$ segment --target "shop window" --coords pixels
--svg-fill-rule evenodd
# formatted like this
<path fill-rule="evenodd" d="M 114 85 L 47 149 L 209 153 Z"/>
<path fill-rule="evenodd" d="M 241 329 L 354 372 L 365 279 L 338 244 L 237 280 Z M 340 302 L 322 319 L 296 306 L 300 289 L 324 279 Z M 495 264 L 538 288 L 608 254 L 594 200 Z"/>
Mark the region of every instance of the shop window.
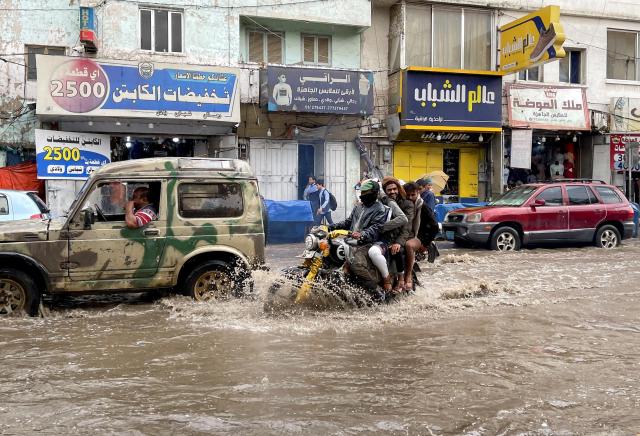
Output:
<path fill-rule="evenodd" d="M 284 64 L 283 57 L 284 34 L 278 32 L 251 30 L 248 33 L 248 58 L 249 62 L 279 64 Z"/>
<path fill-rule="evenodd" d="M 596 186 L 595 188 L 598 193 L 602 199 L 603 203 L 608 204 L 622 203 L 622 200 L 616 192 L 611 188 L 603 186 Z"/>
<path fill-rule="evenodd" d="M 406 6 L 405 47 L 405 57 L 407 65 L 431 66 L 441 68 L 458 68 L 484 70 L 492 70 L 493 19 L 491 11 L 478 9 L 460 8 L 447 8 L 414 4 Z"/>
<path fill-rule="evenodd" d="M 542 81 L 542 67 L 540 66 L 520 71 L 518 74 L 518 80 L 535 81 Z"/>
<path fill-rule="evenodd" d="M 331 48 L 331 38 L 327 36 L 307 35 L 302 35 L 303 63 L 307 64 L 324 65 L 331 65 L 331 60 L 330 54 Z"/>
<path fill-rule="evenodd" d="M 178 191 L 179 199 L 179 207 L 180 215 L 185 218 L 230 218 L 242 216 L 244 210 L 242 192 L 240 185 L 236 183 L 184 183 L 179 185 Z"/>
<path fill-rule="evenodd" d="M 114 180 L 98 184 L 89 195 L 83 209 L 90 207 L 97 212 L 97 220 L 110 222 L 114 221 L 125 222 L 125 209 L 127 202 L 131 200 L 133 196 L 133 192 L 138 188 L 148 188 L 147 198 L 159 214 L 159 206 L 161 183 L 157 182 L 127 181 L 125 180 Z"/>
<path fill-rule="evenodd" d="M 566 186 L 569 201 L 569 205 L 587 205 L 591 204 L 591 198 L 589 194 L 588 190 L 586 186 Z"/>
<path fill-rule="evenodd" d="M 0 196 L 0 215 L 7 215 L 9 214 L 9 210 L 8 199 L 4 196 Z"/>
<path fill-rule="evenodd" d="M 460 156 L 460 149 L 443 149 L 443 170 L 449 177 L 445 188 L 442 192 L 443 195 L 459 195 L 459 178 Z"/>
<path fill-rule="evenodd" d="M 583 51 L 579 50 L 566 50 L 566 56 L 559 61 L 560 77 L 560 82 L 576 84 L 579 84 L 583 83 L 582 74 L 582 59 Z"/>
<path fill-rule="evenodd" d="M 182 42 L 183 37 L 182 12 L 178 11 L 162 9 L 140 9 L 140 48 L 147 51 L 180 53 L 183 51 Z"/>
<path fill-rule="evenodd" d="M 551 187 L 553 188 L 548 188 L 544 190 L 541 194 L 539 194 L 537 198 L 545 201 L 545 206 L 562 206 L 563 204 L 562 187 Z"/>
<path fill-rule="evenodd" d="M 65 56 L 65 47 L 59 47 L 37 46 L 26 45 L 25 47 L 26 57 L 26 68 L 27 80 L 37 80 L 36 55 L 38 54 L 54 56 Z"/>
<path fill-rule="evenodd" d="M 607 35 L 607 79 L 632 80 L 638 80 L 636 61 L 638 57 L 638 32 L 608 30 Z"/>

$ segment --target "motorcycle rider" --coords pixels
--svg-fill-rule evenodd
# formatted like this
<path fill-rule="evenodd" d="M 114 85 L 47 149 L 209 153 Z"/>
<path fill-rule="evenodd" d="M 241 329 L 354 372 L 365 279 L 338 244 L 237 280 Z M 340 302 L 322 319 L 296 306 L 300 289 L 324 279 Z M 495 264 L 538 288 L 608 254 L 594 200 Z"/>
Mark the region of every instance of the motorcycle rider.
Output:
<path fill-rule="evenodd" d="M 414 203 L 406 199 L 406 194 L 398 179 L 387 175 L 383 180 L 383 188 L 389 203 L 382 202 L 395 210 L 394 217 L 386 223 L 383 229 L 383 238 L 388 244 L 388 251 L 390 259 L 390 267 L 396 277 L 396 283 L 394 288 L 394 292 L 400 292 L 405 290 L 405 274 L 403 254 L 402 251 L 407 241 L 411 236 L 414 217 Z M 394 203 L 401 211 L 397 211 L 393 206 Z M 411 278 L 411 271 L 406 272 Z"/>
<path fill-rule="evenodd" d="M 388 210 L 378 199 L 380 188 L 379 184 L 376 180 L 367 179 L 361 183 L 360 190 L 360 203 L 356 205 L 347 219 L 333 224 L 328 227 L 329 231 L 340 229 L 347 229 L 351 231 L 351 237 L 357 241 L 358 246 L 377 243 L 380 239 L 380 234 L 387 219 Z M 385 291 L 391 291 L 391 282 L 385 257 L 379 249 L 372 249 L 377 245 L 372 245 L 368 252 L 369 257 L 374 265 L 380 270 L 382 274 Z"/>

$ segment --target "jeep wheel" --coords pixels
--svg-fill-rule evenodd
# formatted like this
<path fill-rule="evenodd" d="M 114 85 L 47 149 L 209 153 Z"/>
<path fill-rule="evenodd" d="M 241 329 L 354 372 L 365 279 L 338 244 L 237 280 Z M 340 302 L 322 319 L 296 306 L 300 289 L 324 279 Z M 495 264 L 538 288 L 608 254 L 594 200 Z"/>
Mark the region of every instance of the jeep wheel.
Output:
<path fill-rule="evenodd" d="M 4 316 L 16 313 L 25 313 L 30 316 L 36 316 L 38 312 L 38 307 L 40 303 L 40 292 L 37 288 L 35 282 L 26 274 L 22 271 L 10 268 L 0 268 L 0 316 Z"/>
<path fill-rule="evenodd" d="M 608 249 L 612 249 L 616 247 L 620 244 L 620 234 L 618 230 L 613 226 L 609 225 L 603 225 L 597 232 L 595 238 L 595 245 L 598 247 Z"/>
<path fill-rule="evenodd" d="M 215 260 L 210 260 L 196 267 L 187 277 L 185 284 L 185 292 L 197 301 L 208 301 L 214 299 L 225 299 L 234 295 L 238 285 L 232 269 L 227 263 Z"/>
<path fill-rule="evenodd" d="M 490 245 L 492 250 L 503 251 L 501 252 L 516 251 L 521 248 L 521 241 L 518 233 L 513 227 L 505 226 L 495 230 L 491 238 Z"/>

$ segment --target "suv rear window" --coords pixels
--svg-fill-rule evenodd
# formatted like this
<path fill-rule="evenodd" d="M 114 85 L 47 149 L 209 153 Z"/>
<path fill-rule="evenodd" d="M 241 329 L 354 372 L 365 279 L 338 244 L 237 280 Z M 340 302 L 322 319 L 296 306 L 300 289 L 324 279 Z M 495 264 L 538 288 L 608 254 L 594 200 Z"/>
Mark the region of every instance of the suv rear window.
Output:
<path fill-rule="evenodd" d="M 540 195 L 536 198 L 545 200 L 545 206 L 563 206 L 563 200 L 562 191 L 561 187 L 551 187 L 553 188 L 548 188 L 544 190 Z"/>
<path fill-rule="evenodd" d="M 8 215 L 9 213 L 8 199 L 4 196 L 0 196 L 0 215 Z"/>
<path fill-rule="evenodd" d="M 609 187 L 603 186 L 596 186 L 595 189 L 599 194 L 605 204 L 610 204 L 621 203 L 622 200 L 615 190 Z"/>
<path fill-rule="evenodd" d="M 179 185 L 178 191 L 179 199 L 179 207 L 180 215 L 186 218 L 223 218 L 240 217 L 243 213 L 243 204 L 242 191 L 240 185 L 236 183 L 184 183 Z"/>
<path fill-rule="evenodd" d="M 38 195 L 32 192 L 28 192 L 27 194 L 34 202 L 37 206 L 41 213 L 48 213 L 49 211 L 48 207 L 46 205 L 40 198 Z"/>

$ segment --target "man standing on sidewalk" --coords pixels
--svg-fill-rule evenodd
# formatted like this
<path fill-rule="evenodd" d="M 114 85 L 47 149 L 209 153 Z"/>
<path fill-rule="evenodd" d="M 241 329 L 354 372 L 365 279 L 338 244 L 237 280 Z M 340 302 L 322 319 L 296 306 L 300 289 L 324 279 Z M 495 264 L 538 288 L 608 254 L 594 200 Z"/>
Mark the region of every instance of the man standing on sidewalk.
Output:
<path fill-rule="evenodd" d="M 331 216 L 330 203 L 330 196 L 329 191 L 325 188 L 323 179 L 317 179 L 316 184 L 319 194 L 319 199 L 320 205 L 316 211 L 315 218 L 315 226 L 322 224 L 323 218 L 326 219 L 327 224 L 332 225 L 333 221 Z"/>

